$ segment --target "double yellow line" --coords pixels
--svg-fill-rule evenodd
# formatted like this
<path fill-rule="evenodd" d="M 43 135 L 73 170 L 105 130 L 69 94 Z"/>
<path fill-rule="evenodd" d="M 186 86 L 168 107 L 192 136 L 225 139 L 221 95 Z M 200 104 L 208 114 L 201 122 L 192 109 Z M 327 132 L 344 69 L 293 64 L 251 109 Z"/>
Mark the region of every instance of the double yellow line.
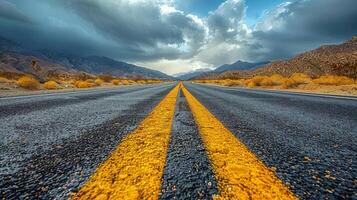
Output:
<path fill-rule="evenodd" d="M 297 199 L 276 175 L 270 170 L 251 152 L 218 120 L 180 83 L 167 95 L 138 127 L 135 131 L 126 136 L 123 140 L 105 162 L 101 164 L 86 184 L 76 193 L 72 197 L 72 199 L 158 199 L 162 180 L 162 176 L 166 160 L 166 156 L 178 92 L 182 88 L 184 94 L 192 111 L 200 133 L 212 164 L 219 187 L 219 194 L 213 197 L 216 199 Z"/>

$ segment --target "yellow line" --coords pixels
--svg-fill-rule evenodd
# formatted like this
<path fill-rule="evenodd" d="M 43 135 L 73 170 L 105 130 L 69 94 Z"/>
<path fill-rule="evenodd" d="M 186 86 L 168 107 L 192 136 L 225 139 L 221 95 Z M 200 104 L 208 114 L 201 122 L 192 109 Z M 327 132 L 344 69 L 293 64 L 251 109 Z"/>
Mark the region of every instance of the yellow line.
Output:
<path fill-rule="evenodd" d="M 297 199 L 294 195 L 271 170 L 270 170 L 251 152 L 217 119 L 183 86 L 183 91 L 193 114 L 214 169 L 215 175 L 218 182 L 219 192 L 219 196 L 215 196 L 216 199 Z"/>
<path fill-rule="evenodd" d="M 76 193 L 72 197 L 72 199 L 158 199 L 160 188 L 161 180 L 165 163 L 167 150 L 176 101 L 177 96 L 181 83 L 168 94 L 138 127 L 138 128 L 128 135 L 123 140 L 104 163 L 101 164 L 86 184 Z"/>

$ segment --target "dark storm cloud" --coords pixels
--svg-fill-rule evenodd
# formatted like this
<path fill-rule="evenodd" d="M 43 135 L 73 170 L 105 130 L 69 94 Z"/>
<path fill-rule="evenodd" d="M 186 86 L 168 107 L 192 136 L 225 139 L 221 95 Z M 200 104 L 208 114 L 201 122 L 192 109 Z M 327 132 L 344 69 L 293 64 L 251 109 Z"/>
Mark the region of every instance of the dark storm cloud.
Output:
<path fill-rule="evenodd" d="M 278 13 L 278 9 L 268 14 L 262 23 L 267 23 L 264 25 L 273 26 L 270 30 L 259 26 L 258 24 L 252 36 L 253 40 L 262 47 L 259 49 L 248 47 L 244 50 L 250 52 L 249 57 L 252 60 L 258 58 L 265 60 L 287 58 L 297 53 L 315 48 L 325 43 L 339 43 L 343 41 L 351 39 L 352 36 L 357 35 L 357 7 L 357 1 L 353 0 L 345 0 L 341 1 L 333 0 L 313 0 L 309 1 L 298 1 L 282 6 L 283 11 Z M 269 18 L 269 16 L 276 16 Z"/>
<path fill-rule="evenodd" d="M 76 0 L 53 1 L 55 0 L 21 1 L 15 0 L 15 3 L 28 13 L 36 12 L 32 20 L 36 21 L 36 25 L 31 26 L 27 25 L 20 26 L 13 23 L 1 22 L 4 28 L 0 34 L 11 39 L 16 40 L 25 45 L 34 48 L 46 48 L 78 54 L 89 54 L 106 55 L 120 59 L 133 60 L 148 60 L 164 58 L 169 59 L 173 59 L 186 56 L 189 57 L 201 46 L 205 36 L 203 28 L 190 17 L 178 11 L 166 13 L 162 13 L 159 6 L 156 1 L 144 1 L 140 2 L 118 1 Z"/>
<path fill-rule="evenodd" d="M 227 0 L 215 10 L 200 18 L 191 14 L 177 10 L 173 7 L 172 0 L 77 0 L 0 0 L 0 36 L 11 39 L 31 49 L 47 49 L 83 55 L 102 55 L 134 62 L 154 62 L 163 59 L 203 63 L 207 65 L 216 65 L 233 62 L 239 59 L 250 61 L 257 61 L 287 58 L 297 53 L 315 48 L 324 43 L 338 43 L 349 39 L 357 33 L 357 0 L 301 0 L 283 4 L 263 15 L 255 27 L 249 27 L 245 22 L 245 12 L 246 8 L 244 0 Z"/>
<path fill-rule="evenodd" d="M 12 20 L 21 22 L 30 23 L 31 21 L 28 17 L 18 10 L 15 5 L 11 3 L 4 0 L 0 0 L 0 18 L 2 18 L 8 20 Z"/>

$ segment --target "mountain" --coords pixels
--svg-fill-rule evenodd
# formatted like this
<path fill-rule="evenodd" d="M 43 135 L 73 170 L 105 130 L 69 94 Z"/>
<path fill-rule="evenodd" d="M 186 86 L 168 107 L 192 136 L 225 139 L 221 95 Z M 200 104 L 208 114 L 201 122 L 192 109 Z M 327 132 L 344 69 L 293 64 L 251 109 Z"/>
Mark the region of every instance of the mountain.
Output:
<path fill-rule="evenodd" d="M 17 43 L 7 39 L 0 36 L 0 53 L 3 52 L 9 51 L 13 51 L 17 52 L 24 51 L 24 49 L 18 44 Z"/>
<path fill-rule="evenodd" d="M 200 69 L 195 70 L 190 72 L 177 74 L 174 76 L 181 80 L 199 79 L 201 77 L 213 76 L 217 76 L 226 71 L 237 70 L 249 70 L 256 69 L 264 65 L 270 63 L 268 62 L 250 63 L 239 60 L 238 61 L 232 64 L 225 64 L 216 68 L 212 70 L 208 68 Z"/>
<path fill-rule="evenodd" d="M 333 75 L 346 76 L 352 78 L 357 79 L 357 37 L 353 37 L 352 39 L 341 44 L 333 45 L 324 45 L 317 49 L 300 54 L 288 60 L 276 61 L 254 70 L 241 70 L 227 71 L 217 75 L 211 75 L 199 77 L 199 78 L 212 79 L 224 79 L 229 78 L 233 79 L 242 78 L 247 78 L 258 75 L 265 75 L 269 76 L 275 74 L 279 74 L 285 76 L 290 76 L 295 73 L 304 73 L 314 78 L 324 75 Z"/>
<path fill-rule="evenodd" d="M 239 60 L 238 61 L 232 64 L 226 64 L 219 67 L 214 70 L 216 72 L 221 72 L 235 70 L 251 70 L 256 69 L 260 67 L 269 63 L 267 60 L 266 62 L 252 63 L 246 62 Z"/>
<path fill-rule="evenodd" d="M 89 56 L 85 57 L 54 52 L 47 50 L 43 50 L 35 51 L 22 48 L 20 45 L 10 40 L 0 37 L 0 75 L 12 76 L 15 78 L 24 74 L 31 74 L 42 80 L 48 79 L 52 77 L 76 77 L 80 76 L 109 75 L 126 78 L 143 78 L 172 80 L 174 78 L 159 71 L 138 66 L 106 57 L 100 56 Z"/>
<path fill-rule="evenodd" d="M 193 71 L 187 72 L 176 74 L 173 76 L 179 79 L 180 80 L 189 80 L 206 72 L 208 72 L 212 70 L 208 68 L 204 68 L 202 69 L 198 69 Z"/>
<path fill-rule="evenodd" d="M 172 77 L 165 74 L 159 71 L 150 69 L 143 67 L 138 66 L 124 62 L 115 60 L 107 57 L 99 56 L 93 56 L 83 57 L 58 53 L 47 51 L 41 51 L 46 57 L 54 62 L 60 63 L 73 69 L 82 71 L 97 75 L 100 74 L 109 74 L 115 76 L 131 78 L 139 77 L 146 78 L 173 79 Z"/>
<path fill-rule="evenodd" d="M 69 68 L 67 66 L 59 64 L 60 63 L 55 63 L 47 59 L 35 56 L 30 54 L 14 52 L 4 52 L 0 54 L 0 75 L 4 75 L 6 77 L 16 79 L 25 74 L 30 74 L 34 76 L 38 79 L 42 81 L 53 78 L 57 79 L 58 78 L 62 78 L 66 79 L 82 77 L 92 77 L 93 75 L 85 72 Z"/>

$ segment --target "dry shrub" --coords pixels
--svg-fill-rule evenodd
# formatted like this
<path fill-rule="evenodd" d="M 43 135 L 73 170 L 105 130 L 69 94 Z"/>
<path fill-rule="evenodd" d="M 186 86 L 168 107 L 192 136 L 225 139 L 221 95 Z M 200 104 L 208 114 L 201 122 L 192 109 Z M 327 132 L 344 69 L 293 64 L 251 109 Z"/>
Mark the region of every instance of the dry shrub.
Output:
<path fill-rule="evenodd" d="M 114 79 L 111 81 L 113 85 L 119 85 L 120 84 L 120 80 L 116 79 Z"/>
<path fill-rule="evenodd" d="M 109 83 L 115 78 L 113 76 L 109 75 L 100 75 L 99 78 L 100 79 L 104 81 L 105 82 Z"/>
<path fill-rule="evenodd" d="M 255 82 L 251 79 L 248 79 L 244 81 L 244 83 L 248 88 L 252 88 L 257 86 Z"/>
<path fill-rule="evenodd" d="M 146 84 L 148 82 L 145 80 L 137 80 L 136 82 L 139 84 Z"/>
<path fill-rule="evenodd" d="M 48 81 L 44 83 L 44 88 L 49 90 L 58 89 L 59 87 L 59 85 L 54 81 Z"/>
<path fill-rule="evenodd" d="M 241 80 L 235 80 L 227 79 L 225 80 L 220 81 L 216 80 L 212 80 L 211 82 L 213 83 L 217 83 L 222 85 L 231 87 L 232 86 L 243 86 L 244 84 L 245 83 Z"/>
<path fill-rule="evenodd" d="M 130 85 L 131 83 L 127 80 L 122 80 L 122 84 L 125 85 Z"/>
<path fill-rule="evenodd" d="M 87 83 L 94 84 L 95 82 L 95 80 L 93 79 L 87 79 L 86 81 Z"/>
<path fill-rule="evenodd" d="M 105 82 L 101 79 L 99 78 L 94 81 L 94 83 L 98 86 L 100 86 Z"/>
<path fill-rule="evenodd" d="M 0 77 L 0 83 L 7 83 L 11 82 L 11 81 L 4 77 Z"/>
<path fill-rule="evenodd" d="M 277 74 L 273 74 L 270 78 L 272 82 L 273 85 L 282 85 L 284 83 L 285 79 L 282 75 Z"/>
<path fill-rule="evenodd" d="M 20 78 L 17 82 L 18 85 L 23 88 L 31 90 L 35 90 L 40 88 L 40 82 L 36 79 L 32 77 L 24 76 Z"/>
<path fill-rule="evenodd" d="M 307 75 L 302 73 L 295 73 L 289 78 L 294 81 L 298 84 L 307 84 L 311 82 L 311 78 Z"/>
<path fill-rule="evenodd" d="M 270 77 L 266 76 L 256 76 L 250 79 L 248 79 L 245 81 L 245 85 L 249 87 L 262 86 L 273 86 L 274 84 L 272 80 L 271 81 Z"/>
<path fill-rule="evenodd" d="M 280 87 L 282 89 L 286 89 L 293 88 L 299 85 L 299 83 L 295 81 L 296 80 L 289 78 L 288 78 L 284 79 L 284 80 Z"/>
<path fill-rule="evenodd" d="M 93 85 L 92 84 L 86 81 L 76 81 L 75 83 L 75 87 L 78 88 L 89 88 Z"/>
<path fill-rule="evenodd" d="M 327 76 L 322 76 L 319 78 L 313 80 L 313 83 L 323 85 L 350 85 L 355 83 L 355 81 L 354 80 L 349 78 L 345 76 L 341 76 L 325 75 Z"/>

